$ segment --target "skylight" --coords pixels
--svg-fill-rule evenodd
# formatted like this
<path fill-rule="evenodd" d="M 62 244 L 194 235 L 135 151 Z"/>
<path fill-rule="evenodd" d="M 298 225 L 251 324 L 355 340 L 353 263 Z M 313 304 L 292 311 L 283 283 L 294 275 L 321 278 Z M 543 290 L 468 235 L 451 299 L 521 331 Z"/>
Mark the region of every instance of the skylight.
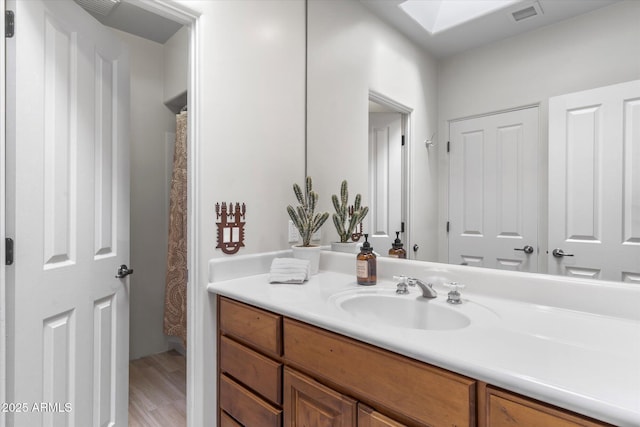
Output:
<path fill-rule="evenodd" d="M 522 0 L 407 0 L 399 5 L 401 9 L 428 31 L 432 35 L 457 26 L 513 4 Z"/>

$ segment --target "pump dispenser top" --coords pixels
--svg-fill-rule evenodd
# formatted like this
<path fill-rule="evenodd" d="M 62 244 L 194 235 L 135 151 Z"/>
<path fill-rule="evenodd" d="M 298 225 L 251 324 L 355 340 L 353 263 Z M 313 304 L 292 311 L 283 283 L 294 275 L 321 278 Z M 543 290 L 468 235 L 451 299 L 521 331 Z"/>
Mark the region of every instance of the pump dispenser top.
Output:
<path fill-rule="evenodd" d="M 389 251 L 388 253 L 390 257 L 392 257 L 406 259 L 406 251 L 403 247 L 403 244 L 399 238 L 399 231 L 397 231 L 396 234 L 396 238 L 392 245 L 392 247 Z"/>
<path fill-rule="evenodd" d="M 376 255 L 373 253 L 373 249 L 371 245 L 368 241 L 368 234 L 364 234 L 365 240 L 361 248 L 361 252 L 357 256 L 356 271 L 357 269 L 357 283 L 360 285 L 375 285 L 377 281 L 377 266 Z"/>

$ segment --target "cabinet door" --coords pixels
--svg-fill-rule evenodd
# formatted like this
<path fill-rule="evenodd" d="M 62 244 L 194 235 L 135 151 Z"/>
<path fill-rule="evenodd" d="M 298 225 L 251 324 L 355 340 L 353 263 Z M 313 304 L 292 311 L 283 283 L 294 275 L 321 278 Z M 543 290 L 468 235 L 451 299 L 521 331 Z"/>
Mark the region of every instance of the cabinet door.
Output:
<path fill-rule="evenodd" d="M 333 390 L 287 367 L 284 371 L 284 427 L 320 426 L 327 427 L 347 427 L 356 426 L 356 401 Z"/>
<path fill-rule="evenodd" d="M 357 427 L 406 427 L 405 425 L 398 422 L 386 416 L 363 404 L 359 402 L 358 407 L 358 420 Z"/>

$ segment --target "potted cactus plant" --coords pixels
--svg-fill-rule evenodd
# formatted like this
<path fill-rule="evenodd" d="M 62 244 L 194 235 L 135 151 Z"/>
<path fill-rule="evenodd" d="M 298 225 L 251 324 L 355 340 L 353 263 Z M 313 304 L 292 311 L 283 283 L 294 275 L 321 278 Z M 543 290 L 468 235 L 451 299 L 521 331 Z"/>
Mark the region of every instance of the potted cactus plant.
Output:
<path fill-rule="evenodd" d="M 288 204 L 287 211 L 293 223 L 298 230 L 302 241 L 302 245 L 294 245 L 292 248 L 294 252 L 294 257 L 306 259 L 310 260 L 311 273 L 315 274 L 318 270 L 320 251 L 320 246 L 315 245 L 311 245 L 311 239 L 314 233 L 318 231 L 329 217 L 329 212 L 315 213 L 315 209 L 318 201 L 318 194 L 312 190 L 312 177 L 306 176 L 305 189 L 304 193 L 297 183 L 293 183 L 293 190 L 299 205 L 295 208 Z"/>
<path fill-rule="evenodd" d="M 359 238 L 359 233 L 356 233 L 358 225 L 362 223 L 368 212 L 368 207 L 361 205 L 361 195 L 357 193 L 353 206 L 349 206 L 348 199 L 348 185 L 346 179 L 341 182 L 340 197 L 336 195 L 332 195 L 332 202 L 336 212 L 332 216 L 335 227 L 341 241 L 332 243 L 332 250 L 353 253 L 357 252 L 358 248 L 356 243 Z"/>

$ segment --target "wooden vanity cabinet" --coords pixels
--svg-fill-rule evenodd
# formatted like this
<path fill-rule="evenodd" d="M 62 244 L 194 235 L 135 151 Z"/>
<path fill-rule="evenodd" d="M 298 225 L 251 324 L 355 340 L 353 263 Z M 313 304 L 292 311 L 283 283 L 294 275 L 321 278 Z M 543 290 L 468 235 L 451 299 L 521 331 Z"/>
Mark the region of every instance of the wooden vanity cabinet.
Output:
<path fill-rule="evenodd" d="M 360 342 L 223 297 L 218 297 L 218 309 L 219 423 L 230 426 L 267 427 L 284 425 L 286 427 L 322 425 L 340 427 L 362 426 L 366 427 L 438 425 L 475 426 L 475 381 Z"/>
<path fill-rule="evenodd" d="M 612 427 L 607 424 L 540 402 L 486 384 L 319 328 L 223 297 L 218 296 L 218 397 L 219 411 L 218 425 L 225 427 L 297 427 L 302 426 L 363 427 L 471 426 L 486 427 Z"/>

